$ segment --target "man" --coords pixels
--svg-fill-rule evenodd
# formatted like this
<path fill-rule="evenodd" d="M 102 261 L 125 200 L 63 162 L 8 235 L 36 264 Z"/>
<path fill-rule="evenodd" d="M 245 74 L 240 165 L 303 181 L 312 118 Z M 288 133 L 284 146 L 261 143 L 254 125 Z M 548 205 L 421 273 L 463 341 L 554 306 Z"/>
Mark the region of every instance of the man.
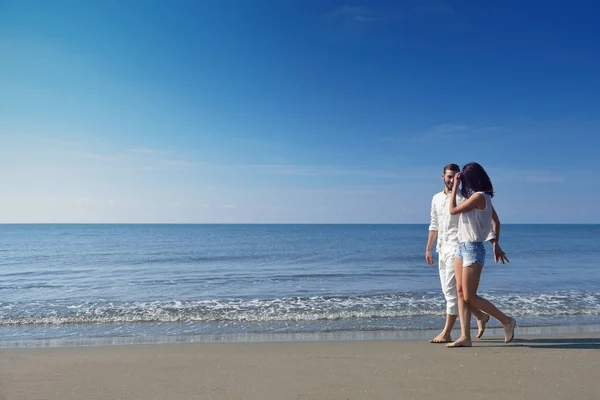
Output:
<path fill-rule="evenodd" d="M 458 314 L 458 297 L 454 269 L 454 258 L 458 242 L 458 215 L 450 215 L 449 204 L 455 176 L 461 170 L 457 164 L 449 164 L 444 167 L 442 178 L 445 185 L 444 190 L 433 196 L 431 207 L 431 219 L 425 257 L 428 264 L 434 264 L 431 249 L 437 237 L 437 245 L 439 272 L 442 289 L 446 302 L 446 323 L 441 333 L 429 342 L 434 343 L 447 343 L 452 341 L 451 333 Z M 482 336 L 490 316 L 471 306 L 473 316 L 477 319 L 478 330 L 477 339 Z M 500 222 L 494 209 L 493 212 L 493 230 L 487 240 L 494 242 L 499 236 Z M 465 199 L 458 193 L 457 202 L 461 203 Z M 495 253 L 496 262 L 499 258 Z"/>

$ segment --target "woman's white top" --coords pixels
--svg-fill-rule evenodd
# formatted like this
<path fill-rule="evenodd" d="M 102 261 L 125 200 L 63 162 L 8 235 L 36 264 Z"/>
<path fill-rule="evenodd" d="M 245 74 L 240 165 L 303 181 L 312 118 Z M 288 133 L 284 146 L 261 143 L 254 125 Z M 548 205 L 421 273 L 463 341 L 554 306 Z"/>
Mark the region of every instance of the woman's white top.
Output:
<path fill-rule="evenodd" d="M 484 196 L 486 202 L 485 206 L 482 210 L 475 208 L 460 214 L 458 226 L 458 238 L 459 242 L 483 242 L 489 240 L 489 236 L 492 229 L 492 218 L 493 210 L 491 196 L 484 192 L 478 192 Z"/>

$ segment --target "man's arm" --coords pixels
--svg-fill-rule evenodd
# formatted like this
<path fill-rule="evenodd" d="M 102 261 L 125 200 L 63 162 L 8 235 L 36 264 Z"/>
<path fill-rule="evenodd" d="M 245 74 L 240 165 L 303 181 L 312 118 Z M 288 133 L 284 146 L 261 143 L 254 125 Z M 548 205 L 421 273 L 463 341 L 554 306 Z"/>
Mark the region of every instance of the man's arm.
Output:
<path fill-rule="evenodd" d="M 427 263 L 431 265 L 434 263 L 432 255 L 432 248 L 438 234 L 438 231 L 430 230 L 429 229 L 428 239 L 426 249 L 426 259 Z"/>
<path fill-rule="evenodd" d="M 433 259 L 432 255 L 431 250 L 436 239 L 438 234 L 438 217 L 437 212 L 435 206 L 434 197 L 431 202 L 430 221 L 429 231 L 427 243 L 426 248 L 426 253 L 425 257 L 428 264 L 433 264 Z"/>

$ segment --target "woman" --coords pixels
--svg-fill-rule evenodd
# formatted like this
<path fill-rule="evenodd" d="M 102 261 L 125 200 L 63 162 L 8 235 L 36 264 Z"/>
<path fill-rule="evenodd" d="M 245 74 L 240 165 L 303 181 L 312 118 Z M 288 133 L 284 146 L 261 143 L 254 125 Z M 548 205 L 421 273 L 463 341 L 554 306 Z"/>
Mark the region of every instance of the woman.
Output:
<path fill-rule="evenodd" d="M 495 212 L 491 200 L 494 194 L 493 188 L 490 178 L 481 165 L 473 162 L 465 165 L 462 170 L 454 180 L 454 188 L 451 196 L 449 210 L 451 215 L 460 214 L 458 230 L 459 243 L 455 260 L 455 273 L 457 285 L 459 313 L 461 329 L 461 337 L 447 347 L 468 347 L 472 345 L 470 330 L 471 305 L 492 316 L 502 323 L 505 333 L 505 344 L 513 340 L 516 321 L 499 310 L 490 302 L 478 296 L 477 292 L 486 252 L 484 244 L 492 227 L 492 217 Z M 496 241 L 493 241 L 495 260 L 503 263 L 508 260 Z M 457 196 L 459 181 L 461 182 L 461 194 L 466 200 L 457 207 Z"/>

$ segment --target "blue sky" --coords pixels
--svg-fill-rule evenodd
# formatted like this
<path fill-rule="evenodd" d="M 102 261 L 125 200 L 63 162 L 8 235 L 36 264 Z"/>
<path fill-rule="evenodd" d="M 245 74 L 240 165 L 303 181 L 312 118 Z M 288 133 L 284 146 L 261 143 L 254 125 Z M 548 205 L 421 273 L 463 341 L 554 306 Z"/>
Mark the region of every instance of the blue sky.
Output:
<path fill-rule="evenodd" d="M 0 170 L 4 185 L 0 199 L 0 222 L 224 222 L 427 223 L 431 196 L 441 189 L 441 167 L 449 162 L 479 161 L 488 171 L 498 192 L 494 203 L 504 223 L 600 223 L 599 190 L 600 72 L 600 5 L 592 1 L 336 1 L 283 0 L 229 1 L 0 1 Z"/>

